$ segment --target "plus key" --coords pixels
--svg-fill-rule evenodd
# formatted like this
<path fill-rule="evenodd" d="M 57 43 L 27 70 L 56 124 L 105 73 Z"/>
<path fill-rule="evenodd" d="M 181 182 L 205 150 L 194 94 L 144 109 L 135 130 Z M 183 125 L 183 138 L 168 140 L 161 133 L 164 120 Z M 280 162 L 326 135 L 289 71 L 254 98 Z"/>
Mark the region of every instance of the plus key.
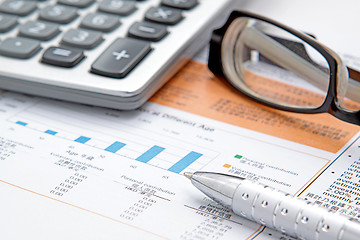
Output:
<path fill-rule="evenodd" d="M 124 78 L 151 50 L 150 42 L 135 39 L 125 38 L 117 38 L 95 61 L 91 67 L 91 72 L 101 75 L 116 78 Z"/>

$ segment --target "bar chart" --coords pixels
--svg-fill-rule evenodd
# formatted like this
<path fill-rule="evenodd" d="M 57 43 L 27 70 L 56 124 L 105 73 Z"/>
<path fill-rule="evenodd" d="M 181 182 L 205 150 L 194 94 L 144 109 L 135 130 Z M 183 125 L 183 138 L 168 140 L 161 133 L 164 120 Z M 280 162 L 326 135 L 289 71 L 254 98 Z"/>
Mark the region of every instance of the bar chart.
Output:
<path fill-rule="evenodd" d="M 195 146 L 191 142 L 187 143 L 183 140 L 178 140 L 171 138 L 158 137 L 154 132 L 147 133 L 142 130 L 135 129 L 131 131 L 122 131 L 128 128 L 119 123 L 112 125 L 110 129 L 106 126 L 102 126 L 101 133 L 91 131 L 99 128 L 81 118 L 75 120 L 83 127 L 78 129 L 72 124 L 67 124 L 57 121 L 56 117 L 50 118 L 51 114 L 46 112 L 38 113 L 32 112 L 29 110 L 7 120 L 17 125 L 39 132 L 56 137 L 63 138 L 77 144 L 82 144 L 97 148 L 110 153 L 122 156 L 147 164 L 167 170 L 174 173 L 180 173 L 186 170 L 193 171 L 200 170 L 218 156 L 219 153 L 203 147 Z M 84 134 L 84 129 L 89 129 L 88 133 Z M 40 115 L 44 117 L 39 121 Z M 36 115 L 36 121 L 33 116 Z"/>

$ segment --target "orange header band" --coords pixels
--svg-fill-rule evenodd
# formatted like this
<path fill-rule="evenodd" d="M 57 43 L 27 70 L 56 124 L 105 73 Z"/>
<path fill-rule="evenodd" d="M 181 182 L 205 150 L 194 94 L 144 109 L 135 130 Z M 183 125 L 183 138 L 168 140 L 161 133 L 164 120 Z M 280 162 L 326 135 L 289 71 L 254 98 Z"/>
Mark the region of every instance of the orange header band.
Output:
<path fill-rule="evenodd" d="M 191 61 L 170 81 L 154 96 L 149 101 L 167 106 L 227 123 L 274 136 L 335 153 L 351 139 L 360 129 L 360 127 L 339 120 L 327 113 L 319 114 L 303 114 L 287 112 L 267 107 L 261 104 L 255 102 L 226 85 L 224 82 L 217 78 L 208 70 L 207 65 Z"/>

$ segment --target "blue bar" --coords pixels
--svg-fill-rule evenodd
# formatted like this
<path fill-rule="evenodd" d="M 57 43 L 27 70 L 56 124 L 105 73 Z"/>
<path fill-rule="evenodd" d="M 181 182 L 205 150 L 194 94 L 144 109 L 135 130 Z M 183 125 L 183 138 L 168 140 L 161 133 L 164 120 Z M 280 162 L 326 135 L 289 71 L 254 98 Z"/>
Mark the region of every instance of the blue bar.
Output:
<path fill-rule="evenodd" d="M 111 145 L 104 150 L 114 153 L 115 153 L 120 149 L 126 145 L 126 144 L 119 142 L 115 141 L 117 142 L 115 142 Z"/>
<path fill-rule="evenodd" d="M 56 135 L 57 133 L 57 132 L 50 130 L 46 130 L 45 133 L 52 135 Z"/>
<path fill-rule="evenodd" d="M 195 152 L 192 151 L 184 157 L 179 161 L 169 168 L 168 170 L 175 173 L 179 173 L 182 171 L 194 162 L 203 155 L 204 154 L 202 154 Z"/>
<path fill-rule="evenodd" d="M 135 159 L 141 162 L 146 163 L 148 162 L 156 156 L 166 148 L 161 147 L 154 145 L 156 146 L 154 146 L 137 158 Z"/>
<path fill-rule="evenodd" d="M 23 121 L 18 121 L 15 123 L 23 126 L 25 126 L 29 123 L 21 122 Z"/>
<path fill-rule="evenodd" d="M 90 140 L 90 138 L 82 136 L 81 136 L 75 140 L 73 141 L 81 143 L 85 143 Z"/>

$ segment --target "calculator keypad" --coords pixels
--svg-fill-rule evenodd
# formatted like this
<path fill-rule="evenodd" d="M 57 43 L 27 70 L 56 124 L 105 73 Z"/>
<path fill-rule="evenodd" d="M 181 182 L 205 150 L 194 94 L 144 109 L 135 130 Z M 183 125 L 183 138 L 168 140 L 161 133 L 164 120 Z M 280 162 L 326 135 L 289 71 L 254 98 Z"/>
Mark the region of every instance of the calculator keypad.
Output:
<path fill-rule="evenodd" d="M 42 43 L 53 41 L 58 36 L 58 46 L 47 47 L 41 57 L 40 63 L 61 67 L 73 67 L 85 60 L 85 56 L 93 53 L 85 51 L 95 49 L 105 41 L 108 34 L 121 27 L 121 20 L 137 11 L 139 4 L 144 1 L 126 0 L 43 0 L 39 1 L 25 0 L 5 0 L 0 5 L 0 34 L 12 31 L 18 24 L 17 35 L 0 39 L 0 55 L 15 58 L 25 59 L 30 58 L 40 51 Z M 143 17 L 127 27 L 127 36 L 120 36 L 95 58 L 92 58 L 92 63 L 89 72 L 114 78 L 124 78 L 145 56 L 151 52 L 151 42 L 160 42 L 169 34 L 168 27 L 178 24 L 184 17 L 182 12 L 198 5 L 198 0 L 159 0 L 160 5 L 143 9 Z M 21 18 L 29 19 L 22 21 L 18 23 Z"/>
<path fill-rule="evenodd" d="M 124 110 L 136 109 L 146 102 L 210 40 L 211 33 L 241 1 L 235 0 L 89 0 L 0 0 L 0 88 L 39 96 L 85 104 Z"/>

